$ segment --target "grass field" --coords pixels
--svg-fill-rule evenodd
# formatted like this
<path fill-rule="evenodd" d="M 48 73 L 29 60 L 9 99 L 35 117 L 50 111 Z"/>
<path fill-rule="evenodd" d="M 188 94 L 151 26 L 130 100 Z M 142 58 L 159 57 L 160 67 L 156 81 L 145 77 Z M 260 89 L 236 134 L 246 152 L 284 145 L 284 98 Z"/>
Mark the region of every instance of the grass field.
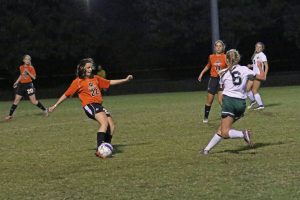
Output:
<path fill-rule="evenodd" d="M 178 199 L 183 200 L 198 199 L 246 199 L 300 199 L 300 103 L 300 86 L 286 87 L 262 88 L 261 93 L 267 109 L 260 111 L 246 111 L 245 117 L 234 125 L 237 129 L 250 128 L 255 134 L 254 139 L 255 145 L 253 149 L 248 148 L 243 140 L 224 140 L 214 148 L 209 156 L 198 155 L 199 150 L 205 146 L 219 125 L 219 116 L 220 108 L 215 101 L 208 124 L 202 124 L 203 105 L 206 99 L 206 92 L 167 93 L 105 97 L 105 106 L 110 110 L 117 125 L 116 134 L 113 139 L 115 154 L 113 158 L 102 160 L 95 157 L 94 152 L 98 124 L 86 117 L 77 98 L 66 101 L 53 113 L 47 118 L 27 101 L 21 102 L 11 122 L 0 122 L 0 154 L 1 158 L 0 173 L 0 199 L 110 199 L 114 200 L 125 199 L 137 200 L 150 199 Z M 0 102 L 0 113 L 4 117 L 7 113 L 12 102 Z M 53 104 L 57 99 L 46 99 L 41 102 L 48 106 Z"/>

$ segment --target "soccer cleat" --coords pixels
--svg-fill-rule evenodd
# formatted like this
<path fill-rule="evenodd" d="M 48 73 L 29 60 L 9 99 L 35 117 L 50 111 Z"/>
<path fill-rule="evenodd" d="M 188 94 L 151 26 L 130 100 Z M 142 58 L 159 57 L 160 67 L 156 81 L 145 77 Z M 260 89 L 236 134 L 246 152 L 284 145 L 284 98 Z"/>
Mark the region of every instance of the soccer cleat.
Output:
<path fill-rule="evenodd" d="M 252 133 L 252 132 L 248 130 L 244 130 L 246 131 L 243 131 L 244 137 L 245 142 L 251 147 L 253 146 L 253 142 L 251 141 Z"/>
<path fill-rule="evenodd" d="M 253 110 L 263 110 L 265 107 L 262 105 L 259 106 Z"/>
<path fill-rule="evenodd" d="M 203 148 L 200 152 L 200 154 L 205 155 L 209 155 L 209 151 L 204 149 Z"/>
<path fill-rule="evenodd" d="M 47 107 L 46 110 L 43 111 L 44 116 L 47 117 L 49 116 L 49 112 Z"/>
<path fill-rule="evenodd" d="M 204 118 L 203 121 L 203 123 L 208 123 L 208 119 L 206 118 Z"/>
<path fill-rule="evenodd" d="M 9 121 L 12 120 L 13 117 L 9 115 L 5 117 L 5 121 Z"/>
<path fill-rule="evenodd" d="M 251 101 L 250 105 L 246 108 L 248 109 L 252 109 L 253 107 L 256 103 L 256 101 Z"/>

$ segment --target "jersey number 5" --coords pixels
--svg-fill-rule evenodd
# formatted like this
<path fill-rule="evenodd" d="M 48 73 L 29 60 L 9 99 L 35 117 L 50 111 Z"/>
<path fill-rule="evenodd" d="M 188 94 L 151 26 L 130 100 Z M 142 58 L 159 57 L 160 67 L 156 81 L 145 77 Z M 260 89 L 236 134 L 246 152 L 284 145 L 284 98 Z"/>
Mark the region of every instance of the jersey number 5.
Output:
<path fill-rule="evenodd" d="M 240 85 L 242 82 L 242 80 L 240 76 L 240 72 L 236 71 L 232 72 L 231 74 L 234 86 L 235 85 Z"/>

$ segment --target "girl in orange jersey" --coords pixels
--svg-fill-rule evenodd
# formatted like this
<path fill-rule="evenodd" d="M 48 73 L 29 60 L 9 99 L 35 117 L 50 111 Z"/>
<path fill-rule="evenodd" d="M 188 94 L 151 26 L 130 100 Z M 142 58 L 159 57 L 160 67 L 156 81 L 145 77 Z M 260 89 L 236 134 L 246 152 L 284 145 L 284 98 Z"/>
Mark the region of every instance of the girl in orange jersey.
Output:
<path fill-rule="evenodd" d="M 14 101 L 9 112 L 9 115 L 5 117 L 5 121 L 6 119 L 7 121 L 12 119 L 12 116 L 23 96 L 27 95 L 29 98 L 32 104 L 36 105 L 38 107 L 44 112 L 45 116 L 48 116 L 48 112 L 46 108 L 36 99 L 35 92 L 35 88 L 32 81 L 36 79 L 36 73 L 34 68 L 31 64 L 31 59 L 30 55 L 25 55 L 24 54 L 23 59 L 24 64 L 19 67 L 20 71 L 20 75 L 16 81 L 13 85 L 14 88 L 16 88 L 16 93 Z"/>
<path fill-rule="evenodd" d="M 208 119 L 212 103 L 213 103 L 214 97 L 217 92 L 218 94 L 218 100 L 221 105 L 222 101 L 222 92 L 219 86 L 219 78 L 218 71 L 227 67 L 226 62 L 226 57 L 224 53 L 225 49 L 225 45 L 222 40 L 217 40 L 214 44 L 214 54 L 211 54 L 208 59 L 208 63 L 207 64 L 201 72 L 198 78 L 198 81 L 201 82 L 203 77 L 204 73 L 210 70 L 210 77 L 207 92 L 208 90 L 207 100 L 205 105 L 205 109 L 203 123 L 208 123 Z"/>
<path fill-rule="evenodd" d="M 70 86 L 67 90 L 58 100 L 54 105 L 49 108 L 49 112 L 53 112 L 57 107 L 61 103 L 67 98 L 72 96 L 77 92 L 83 108 L 85 112 L 88 117 L 97 121 L 100 126 L 97 133 L 97 141 L 96 156 L 101 158 L 101 156 L 97 149 L 104 142 L 111 143 L 112 135 L 114 127 L 114 124 L 111 117 L 109 113 L 102 105 L 103 99 L 102 101 L 101 89 L 106 89 L 113 85 L 122 84 L 127 82 L 133 79 L 133 75 L 128 75 L 125 79 L 113 80 L 107 80 L 97 75 L 93 75 L 92 71 L 94 63 L 91 58 L 87 58 L 81 60 L 77 67 L 77 78 L 72 82 Z"/>

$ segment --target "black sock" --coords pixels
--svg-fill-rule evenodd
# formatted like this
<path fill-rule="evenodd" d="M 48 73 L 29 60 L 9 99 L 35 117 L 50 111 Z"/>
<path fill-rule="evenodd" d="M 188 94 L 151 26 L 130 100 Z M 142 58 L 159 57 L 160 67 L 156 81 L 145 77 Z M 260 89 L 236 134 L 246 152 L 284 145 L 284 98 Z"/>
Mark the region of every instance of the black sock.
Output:
<path fill-rule="evenodd" d="M 97 149 L 105 140 L 105 133 L 103 132 L 97 132 Z"/>
<path fill-rule="evenodd" d="M 212 106 L 205 105 L 205 109 L 204 118 L 206 118 L 207 119 L 209 115 L 211 107 Z"/>
<path fill-rule="evenodd" d="M 103 140 L 107 143 L 111 143 L 112 137 L 110 130 L 108 129 L 105 134 L 105 140 Z"/>
<path fill-rule="evenodd" d="M 35 105 L 44 111 L 46 110 L 46 109 L 38 100 L 38 104 Z"/>
<path fill-rule="evenodd" d="M 9 112 L 9 116 L 12 116 L 14 112 L 18 105 L 12 104 L 12 105 Z"/>

